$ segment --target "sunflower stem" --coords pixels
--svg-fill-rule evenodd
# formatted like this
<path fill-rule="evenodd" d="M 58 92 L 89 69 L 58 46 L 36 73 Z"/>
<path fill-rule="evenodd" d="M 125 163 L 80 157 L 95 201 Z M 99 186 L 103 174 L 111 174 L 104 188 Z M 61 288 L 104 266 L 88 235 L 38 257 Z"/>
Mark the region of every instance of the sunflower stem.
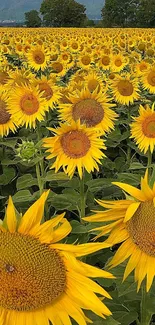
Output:
<path fill-rule="evenodd" d="M 148 156 L 147 167 L 149 171 L 149 175 L 150 174 L 151 166 L 150 168 L 152 161 L 152 154 L 149 148 L 148 150 Z"/>
<path fill-rule="evenodd" d="M 41 176 L 40 171 L 40 166 L 38 162 L 36 165 L 36 172 L 38 184 L 40 193 L 40 196 L 43 192 L 43 188 L 44 188 Z"/>
<path fill-rule="evenodd" d="M 141 312 L 140 325 L 149 325 L 152 317 L 152 313 L 150 313 L 148 312 L 147 303 L 147 299 L 149 294 L 147 293 L 144 284 L 141 289 L 141 296 L 142 294 L 140 309 Z"/>
<path fill-rule="evenodd" d="M 83 225 L 84 221 L 82 219 L 85 215 L 85 197 L 84 182 L 84 171 L 83 174 L 82 179 L 80 179 L 80 221 Z"/>

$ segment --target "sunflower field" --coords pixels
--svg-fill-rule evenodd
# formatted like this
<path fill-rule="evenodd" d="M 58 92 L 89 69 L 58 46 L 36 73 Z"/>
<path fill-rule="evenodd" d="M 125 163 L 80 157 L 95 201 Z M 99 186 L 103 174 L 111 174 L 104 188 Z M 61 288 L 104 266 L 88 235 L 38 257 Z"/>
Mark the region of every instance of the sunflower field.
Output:
<path fill-rule="evenodd" d="M 0 325 L 85 325 L 91 323 L 95 325 L 146 325 L 155 324 L 155 167 L 154 163 L 155 131 L 155 29 L 45 28 L 36 29 L 16 28 L 0 28 L 0 35 L 0 226 Z"/>

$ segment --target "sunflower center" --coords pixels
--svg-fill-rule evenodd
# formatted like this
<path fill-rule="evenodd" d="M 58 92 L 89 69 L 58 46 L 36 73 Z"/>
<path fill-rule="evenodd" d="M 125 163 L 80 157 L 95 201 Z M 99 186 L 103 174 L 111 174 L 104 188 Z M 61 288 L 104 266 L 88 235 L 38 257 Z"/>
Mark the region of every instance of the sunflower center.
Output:
<path fill-rule="evenodd" d="M 22 235 L 18 233 L 0 232 L 0 279 L 1 283 L 0 290 L 0 306 L 6 309 L 20 311 L 30 311 L 38 309 L 50 304 L 63 293 L 66 283 L 66 271 L 62 260 L 57 251 L 49 248 L 48 244 L 43 244 L 38 240 L 30 236 Z"/>
<path fill-rule="evenodd" d="M 77 159 L 82 157 L 86 155 L 91 146 L 90 141 L 86 134 L 81 131 L 75 130 L 74 130 L 63 135 L 61 139 L 61 144 L 63 149 L 65 153 L 68 157 Z"/>
<path fill-rule="evenodd" d="M 149 138 L 155 138 L 155 113 L 151 116 L 149 116 L 143 121 L 142 128 L 144 135 L 148 137 Z"/>
<path fill-rule="evenodd" d="M 35 63 L 39 64 L 43 64 L 45 60 L 45 56 L 43 52 L 41 51 L 35 51 L 33 55 L 33 56 Z"/>
<path fill-rule="evenodd" d="M 148 75 L 147 79 L 149 84 L 152 86 L 155 86 L 155 72 L 153 71 L 151 71 Z"/>
<path fill-rule="evenodd" d="M 53 68 L 55 72 L 59 73 L 62 72 L 63 68 L 63 65 L 59 62 L 54 62 L 52 65 Z"/>
<path fill-rule="evenodd" d="M 133 93 L 133 89 L 134 91 L 132 83 L 127 80 L 120 80 L 117 86 L 118 88 L 119 93 L 123 96 L 131 96 Z"/>
<path fill-rule="evenodd" d="M 99 82 L 95 79 L 91 79 L 88 83 L 88 87 L 90 92 L 93 92 L 98 86 L 98 90 L 100 90 Z"/>
<path fill-rule="evenodd" d="M 8 77 L 8 73 L 6 72 L 0 71 L 0 84 L 4 85 L 5 84 L 7 83 Z"/>
<path fill-rule="evenodd" d="M 101 122 L 104 116 L 104 111 L 102 105 L 95 100 L 96 99 L 84 99 L 80 101 L 73 106 L 72 116 L 75 121 L 79 120 L 80 118 L 81 123 L 87 124 L 86 125 L 87 127 L 91 127 L 95 126 Z"/>
<path fill-rule="evenodd" d="M 89 65 L 91 61 L 90 56 L 88 55 L 84 55 L 81 59 L 82 64 L 85 65 Z"/>
<path fill-rule="evenodd" d="M 46 100 L 48 100 L 53 96 L 53 92 L 51 88 L 48 84 L 44 82 L 45 83 L 40 83 L 39 86 L 39 90 L 42 91 L 43 91 L 42 97 L 46 98 Z"/>
<path fill-rule="evenodd" d="M 32 115 L 38 111 L 39 107 L 39 103 L 36 97 L 32 94 L 26 94 L 21 98 L 20 103 L 20 104 L 22 111 L 28 115 Z"/>
<path fill-rule="evenodd" d="M 11 115 L 8 113 L 6 109 L 7 109 L 6 103 L 2 100 L 0 98 L 0 124 L 6 124 L 10 119 Z"/>
<path fill-rule="evenodd" d="M 134 242 L 142 251 L 151 256 L 155 256 L 155 208 L 153 202 L 154 201 L 145 201 L 147 202 L 142 202 L 134 215 L 127 224 L 127 229 Z"/>
<path fill-rule="evenodd" d="M 110 63 L 110 58 L 107 56 L 103 56 L 101 60 L 102 64 L 106 66 L 108 66 Z"/>
<path fill-rule="evenodd" d="M 116 59 L 115 61 L 115 65 L 118 67 L 120 67 L 122 65 L 122 61 L 120 59 Z"/>

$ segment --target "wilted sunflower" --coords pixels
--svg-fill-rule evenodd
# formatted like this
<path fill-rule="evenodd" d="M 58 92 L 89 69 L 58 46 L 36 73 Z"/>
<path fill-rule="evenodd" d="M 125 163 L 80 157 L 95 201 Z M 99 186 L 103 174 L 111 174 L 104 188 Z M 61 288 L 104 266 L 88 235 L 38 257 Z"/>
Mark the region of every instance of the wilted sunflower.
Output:
<path fill-rule="evenodd" d="M 3 92 L 0 88 L 0 136 L 7 136 L 9 133 L 9 131 L 15 132 L 16 128 L 17 125 L 18 127 L 18 123 L 16 119 L 15 121 L 15 116 L 11 114 L 10 113 L 8 109 L 7 100 L 8 100 L 8 96 L 6 92 Z"/>
<path fill-rule="evenodd" d="M 127 200 L 107 201 L 101 200 L 97 201 L 100 205 L 108 210 L 95 212 L 97 213 L 83 220 L 94 222 L 109 222 L 107 225 L 96 228 L 93 230 L 99 230 L 100 234 L 96 238 L 100 237 L 106 234 L 111 233 L 105 242 L 110 244 L 112 246 L 119 243 L 122 243 L 114 256 L 108 266 L 114 267 L 120 264 L 124 261 L 129 258 L 124 274 L 123 281 L 134 270 L 135 281 L 138 282 L 138 291 L 144 278 L 147 277 L 146 288 L 149 292 L 155 273 L 155 268 L 153 267 L 155 262 L 155 208 L 154 204 L 155 200 L 155 182 L 152 188 L 148 185 L 148 171 L 146 171 L 144 178 L 141 179 L 141 190 L 125 183 L 116 182 L 112 183 L 117 186 L 130 195 L 132 195 Z M 111 224 L 110 221 L 114 221 Z"/>
<path fill-rule="evenodd" d="M 9 110 L 15 117 L 19 122 L 21 124 L 25 124 L 27 128 L 28 127 L 35 127 L 37 119 L 39 121 L 40 121 L 44 119 L 45 112 L 48 109 L 45 98 L 42 97 L 42 94 L 38 89 L 26 86 L 20 87 L 16 86 L 10 93 L 10 95 L 8 99 L 8 104 Z"/>
<path fill-rule="evenodd" d="M 138 90 L 139 92 L 138 86 L 138 82 L 136 78 L 132 78 L 130 75 L 126 75 L 124 76 L 117 76 L 112 82 L 112 86 L 111 86 L 113 94 L 114 97 L 117 102 L 124 105 L 128 105 L 133 104 L 133 102 L 139 98 Z"/>
<path fill-rule="evenodd" d="M 78 90 L 71 95 L 69 95 L 69 99 L 72 104 L 67 104 L 61 105 L 60 112 L 60 118 L 68 122 L 80 120 L 80 122 L 87 125 L 87 127 L 96 127 L 102 130 L 103 133 L 108 132 L 114 128 L 114 122 L 117 118 L 117 114 L 109 108 L 116 106 L 110 102 L 110 98 L 100 92 L 98 94 L 98 89 L 92 92 L 85 88 L 78 92 Z"/>
<path fill-rule="evenodd" d="M 72 177 L 77 167 L 80 178 L 82 178 L 83 174 L 84 167 L 87 171 L 89 173 L 95 169 L 99 170 L 98 165 L 100 163 L 100 159 L 105 156 L 101 150 L 106 148 L 103 140 L 99 138 L 99 135 L 94 128 L 88 128 L 84 125 L 80 125 L 80 121 L 76 122 L 73 121 L 71 125 L 65 124 L 60 124 L 60 127 L 56 129 L 48 128 L 55 133 L 55 136 L 49 138 L 45 138 L 43 146 L 49 149 L 46 150 L 51 154 L 46 158 L 50 159 L 56 157 L 56 159 L 51 168 L 55 168 L 56 173 L 62 166 L 65 173 Z"/>
<path fill-rule="evenodd" d="M 134 122 L 130 125 L 131 127 L 131 138 L 134 138 L 135 141 L 139 148 L 139 149 L 145 153 L 150 149 L 151 153 L 153 153 L 155 145 L 155 117 L 154 104 L 153 104 L 151 109 L 147 104 L 145 109 L 141 104 L 139 110 L 139 115 L 138 117 L 134 117 Z"/>
<path fill-rule="evenodd" d="M 86 264 L 79 260 L 78 258 L 97 251 L 107 246 L 106 244 L 96 243 L 92 243 L 77 245 L 58 243 L 70 233 L 71 227 L 68 221 L 64 218 L 64 214 L 59 215 L 46 222 L 41 223 L 43 215 L 44 205 L 48 194 L 48 190 L 26 211 L 23 217 L 16 211 L 11 198 L 9 200 L 4 221 L 0 226 L 0 277 L 1 281 L 0 292 L 0 314 L 1 324 L 10 325 L 31 325 L 35 324 L 40 325 L 44 324 L 49 325 L 49 320 L 54 325 L 62 324 L 67 325 L 71 325 L 71 317 L 80 325 L 86 325 L 86 321 L 91 322 L 85 315 L 82 309 L 89 309 L 103 318 L 111 314 L 109 310 L 96 294 L 97 293 L 105 297 L 110 298 L 109 294 L 101 287 L 89 278 L 98 277 L 112 278 L 111 274 L 105 271 Z"/>

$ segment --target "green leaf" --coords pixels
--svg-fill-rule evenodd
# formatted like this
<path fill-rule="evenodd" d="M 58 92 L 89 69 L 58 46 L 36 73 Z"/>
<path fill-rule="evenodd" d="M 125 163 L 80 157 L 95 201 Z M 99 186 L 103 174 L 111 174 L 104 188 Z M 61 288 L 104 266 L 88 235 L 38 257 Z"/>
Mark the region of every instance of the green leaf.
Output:
<path fill-rule="evenodd" d="M 31 174 L 26 174 L 22 176 L 17 179 L 17 185 L 16 183 L 17 190 L 19 190 L 30 187 L 35 185 L 39 185 L 38 184 L 37 178 L 33 178 Z"/>
<path fill-rule="evenodd" d="M 62 172 L 56 173 L 53 171 L 49 171 L 48 173 L 47 171 L 46 178 L 45 176 L 44 181 L 48 181 L 48 182 L 52 181 L 56 181 L 69 180 L 69 178 L 66 174 Z"/>
<path fill-rule="evenodd" d="M 22 190 L 18 192 L 12 197 L 14 203 L 18 202 L 22 202 L 33 201 L 34 199 L 29 190 Z"/>
<path fill-rule="evenodd" d="M 107 188 L 109 185 L 109 187 L 114 186 L 110 183 L 115 180 L 113 179 L 102 178 L 100 179 L 94 179 L 87 182 L 86 183 L 87 187 L 88 186 L 89 191 L 94 193 L 104 188 Z"/>
<path fill-rule="evenodd" d="M 14 168 L 10 167 L 3 167 L 3 173 L 4 174 L 0 175 L 0 185 L 6 185 L 10 183 L 15 177 L 16 176 L 16 172 Z"/>
<path fill-rule="evenodd" d="M 142 163 L 136 162 L 134 162 L 130 164 L 129 170 L 143 169 L 147 168 L 141 164 Z"/>

